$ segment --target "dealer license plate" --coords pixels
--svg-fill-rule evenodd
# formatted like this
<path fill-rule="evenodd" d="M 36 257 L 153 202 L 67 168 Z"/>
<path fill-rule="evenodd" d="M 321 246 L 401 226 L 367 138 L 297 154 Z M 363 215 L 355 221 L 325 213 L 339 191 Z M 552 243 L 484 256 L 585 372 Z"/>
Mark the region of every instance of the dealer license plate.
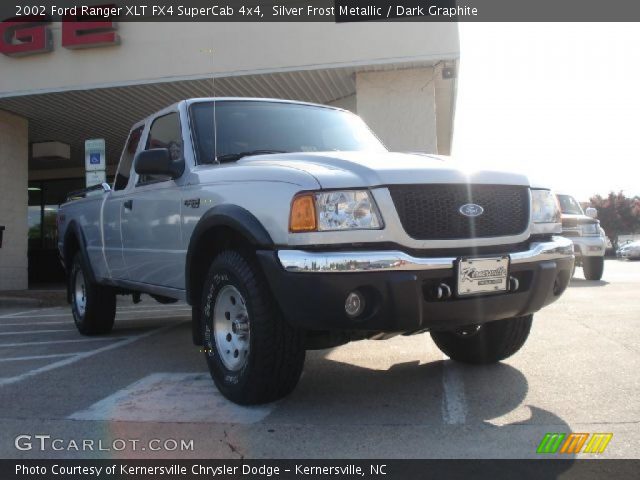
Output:
<path fill-rule="evenodd" d="M 486 293 L 503 292 L 507 290 L 507 283 L 509 267 L 509 256 L 501 256 L 503 257 L 483 258 L 461 258 L 458 262 L 458 273 L 457 292 L 459 296 L 470 295 L 482 293 Z"/>

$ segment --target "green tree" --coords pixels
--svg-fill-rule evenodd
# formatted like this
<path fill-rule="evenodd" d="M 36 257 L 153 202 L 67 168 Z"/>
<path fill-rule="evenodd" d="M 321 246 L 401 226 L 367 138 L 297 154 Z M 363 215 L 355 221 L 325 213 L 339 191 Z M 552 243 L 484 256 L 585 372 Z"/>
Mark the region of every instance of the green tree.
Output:
<path fill-rule="evenodd" d="M 621 191 L 617 193 L 611 191 L 606 198 L 599 195 L 592 196 L 590 200 L 592 206 L 598 209 L 598 217 L 602 227 L 606 232 L 614 248 L 618 249 L 618 239 L 621 234 L 632 234 L 640 231 L 640 197 L 628 197 Z"/>

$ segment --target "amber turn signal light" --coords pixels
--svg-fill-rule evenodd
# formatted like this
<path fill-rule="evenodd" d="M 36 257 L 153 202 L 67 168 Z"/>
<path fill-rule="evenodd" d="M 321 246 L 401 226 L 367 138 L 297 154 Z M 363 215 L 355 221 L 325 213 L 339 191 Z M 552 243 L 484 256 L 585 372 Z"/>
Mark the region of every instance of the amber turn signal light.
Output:
<path fill-rule="evenodd" d="M 306 194 L 295 197 L 292 203 L 290 217 L 289 228 L 290 232 L 302 232 L 317 231 L 317 224 L 314 195 L 310 194 Z"/>

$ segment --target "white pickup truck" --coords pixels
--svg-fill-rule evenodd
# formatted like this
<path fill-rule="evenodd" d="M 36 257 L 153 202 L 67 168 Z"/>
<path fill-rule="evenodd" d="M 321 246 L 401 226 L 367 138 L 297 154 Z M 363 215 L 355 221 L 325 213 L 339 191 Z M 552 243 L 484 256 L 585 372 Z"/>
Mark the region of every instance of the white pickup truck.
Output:
<path fill-rule="evenodd" d="M 515 353 L 527 340 L 534 312 L 559 298 L 569 282 L 574 260 L 572 241 L 553 235 L 561 230 L 559 206 L 550 190 L 531 186 L 526 177 L 502 171 L 461 171 L 439 156 L 390 153 L 357 115 L 337 108 L 282 100 L 223 98 L 180 101 L 133 126 L 122 155 L 113 188 L 106 184 L 72 195 L 59 214 L 59 250 L 68 275 L 68 296 L 79 332 L 89 335 L 109 333 L 114 325 L 116 295 L 148 293 L 160 301 L 186 300 L 192 307 L 193 341 L 201 346 L 213 379 L 222 394 L 240 404 L 270 402 L 292 392 L 299 379 L 307 350 L 334 347 L 354 340 L 387 338 L 428 332 L 441 350 L 454 360 L 474 364 L 495 363 Z"/>
<path fill-rule="evenodd" d="M 562 215 L 562 236 L 571 239 L 574 245 L 575 265 L 582 267 L 585 280 L 601 280 L 604 269 L 604 260 L 607 242 L 605 233 L 597 219 L 597 210 L 592 207 L 587 208 L 585 213 L 578 201 L 572 196 L 566 193 L 556 191 Z"/>

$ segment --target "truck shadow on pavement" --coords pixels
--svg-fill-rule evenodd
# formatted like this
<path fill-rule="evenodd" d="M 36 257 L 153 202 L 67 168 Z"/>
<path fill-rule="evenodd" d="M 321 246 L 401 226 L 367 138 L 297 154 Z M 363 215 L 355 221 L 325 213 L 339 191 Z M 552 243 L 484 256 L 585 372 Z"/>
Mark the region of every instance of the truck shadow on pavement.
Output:
<path fill-rule="evenodd" d="M 421 364 L 417 361 L 398 363 L 387 369 L 374 369 L 321 357 L 322 352 L 310 352 L 304 375 L 296 391 L 268 417 L 268 422 L 315 424 L 321 428 L 342 427 L 346 429 L 376 426 L 395 426 L 393 438 L 376 437 L 375 441 L 365 439 L 368 458 L 558 458 L 569 461 L 574 455 L 536 455 L 536 449 L 546 432 L 571 432 L 568 423 L 551 411 L 523 403 L 529 390 L 527 379 L 521 371 L 505 363 L 487 366 L 474 367 L 457 364 L 447 359 Z M 570 463 L 558 462 L 558 474 L 570 467 Z M 413 446 L 424 445 L 422 450 L 407 450 L 407 442 Z M 349 455 L 348 451 L 342 450 L 343 455 Z M 345 445 L 336 438 L 337 444 Z"/>

